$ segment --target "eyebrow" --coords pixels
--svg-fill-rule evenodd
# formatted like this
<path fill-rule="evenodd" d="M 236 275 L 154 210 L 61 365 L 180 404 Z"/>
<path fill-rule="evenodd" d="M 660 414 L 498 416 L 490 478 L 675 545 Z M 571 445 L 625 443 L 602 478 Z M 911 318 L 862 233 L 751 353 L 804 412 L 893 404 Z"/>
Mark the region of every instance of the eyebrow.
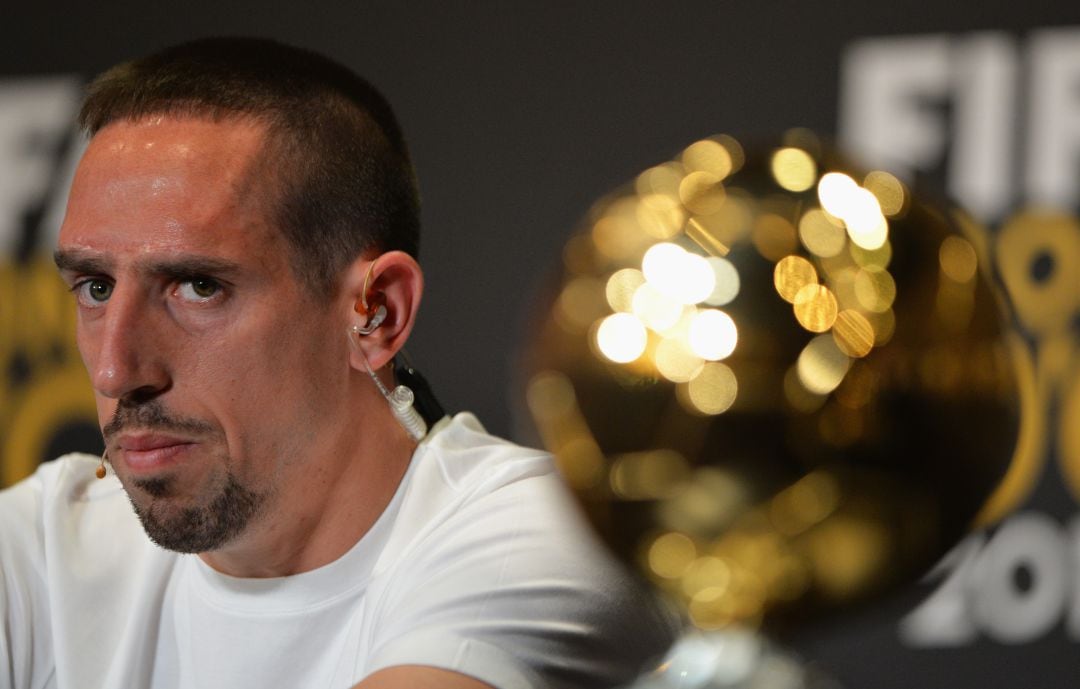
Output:
<path fill-rule="evenodd" d="M 76 250 L 68 250 L 56 249 L 53 255 L 54 261 L 60 271 L 87 273 L 106 273 L 111 263 L 99 257 Z"/>
<path fill-rule="evenodd" d="M 153 274 L 160 274 L 178 278 L 196 275 L 226 275 L 238 273 L 241 267 L 238 263 L 214 257 L 195 255 L 180 255 L 166 259 L 152 259 L 136 261 L 137 266 L 140 270 Z M 59 249 L 54 252 L 54 260 L 58 268 L 62 271 L 92 274 L 109 273 L 113 265 L 112 261 L 94 254 L 78 250 Z"/>

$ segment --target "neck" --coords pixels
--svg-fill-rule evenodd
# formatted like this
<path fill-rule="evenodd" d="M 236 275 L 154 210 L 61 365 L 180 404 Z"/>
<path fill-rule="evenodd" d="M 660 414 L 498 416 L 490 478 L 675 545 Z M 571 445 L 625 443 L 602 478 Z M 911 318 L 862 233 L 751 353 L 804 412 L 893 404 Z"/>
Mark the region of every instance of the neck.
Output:
<path fill-rule="evenodd" d="M 204 561 L 218 571 L 236 577 L 275 577 L 293 575 L 321 567 L 341 557 L 370 530 L 392 499 L 407 469 L 416 445 L 390 412 L 385 400 L 380 396 L 365 406 L 372 410 L 360 425 L 355 419 L 338 428 L 349 428 L 338 441 L 305 461 L 280 470 L 287 476 L 278 483 L 261 514 L 242 534 L 221 549 L 199 554 Z"/>

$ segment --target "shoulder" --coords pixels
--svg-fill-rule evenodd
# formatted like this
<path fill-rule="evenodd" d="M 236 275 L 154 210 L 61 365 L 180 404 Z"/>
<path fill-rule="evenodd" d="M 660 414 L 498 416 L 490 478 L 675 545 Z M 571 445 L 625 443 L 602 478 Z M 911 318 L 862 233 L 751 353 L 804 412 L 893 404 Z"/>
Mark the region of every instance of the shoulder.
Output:
<path fill-rule="evenodd" d="M 426 540 L 433 531 L 445 529 L 448 522 L 461 520 L 474 510 L 496 510 L 526 493 L 545 492 L 559 483 L 552 458 L 545 452 L 520 446 L 487 433 L 473 414 L 464 413 L 442 420 L 419 446 L 402 485 L 401 506 L 383 560 L 399 558 L 407 550 Z"/>
<path fill-rule="evenodd" d="M 125 504 L 126 500 L 121 484 L 111 472 L 105 479 L 97 479 L 96 472 L 101 458 L 86 454 L 72 453 L 41 464 L 32 476 L 0 493 L 0 509 L 20 513 L 35 511 L 39 513 L 55 513 L 73 509 L 80 510 L 87 506 L 100 507 Z"/>
<path fill-rule="evenodd" d="M 44 567 L 47 558 L 51 568 L 73 566 L 77 561 L 100 562 L 118 548 L 128 548 L 133 542 L 139 544 L 147 541 L 120 483 L 112 473 L 103 480 L 95 477 L 100 458 L 83 454 L 70 454 L 42 464 L 32 476 L 0 493 L 0 561 L 8 563 L 34 563 L 34 567 Z"/>
<path fill-rule="evenodd" d="M 578 531 L 581 526 L 577 509 L 560 479 L 551 456 L 543 451 L 520 446 L 487 433 L 472 414 L 463 413 L 440 422 L 418 450 L 404 482 L 401 505 L 377 570 L 416 558 L 461 557 L 463 549 L 486 543 L 485 552 L 492 553 L 513 549 L 532 539 L 531 546 L 544 546 Z"/>
<path fill-rule="evenodd" d="M 604 686 L 633 676 L 626 674 L 663 651 L 670 639 L 671 624 L 649 597 L 596 540 L 545 452 L 521 447 L 486 434 L 473 417 L 458 417 L 418 462 L 391 539 L 376 572 L 381 580 L 375 602 L 384 647 L 379 655 L 384 661 L 442 664 L 416 655 L 415 648 L 442 649 L 477 659 L 478 666 L 499 665 L 494 659 L 502 657 L 546 686 Z M 449 667 L 490 681 L 497 677 L 468 667 Z M 418 484 L 428 483 L 427 489 L 415 490 Z"/>
<path fill-rule="evenodd" d="M 540 450 L 524 447 L 488 433 L 472 413 L 461 413 L 450 419 L 445 419 L 434 431 L 424 450 L 422 460 L 430 469 L 437 468 L 448 488 L 456 492 L 478 489 L 495 490 L 504 485 L 534 476 L 553 475 L 555 471 L 551 455 Z"/>
<path fill-rule="evenodd" d="M 97 480 L 94 473 L 98 459 L 89 455 L 70 454 L 40 465 L 34 474 L 19 483 L 0 492 L 0 527 L 5 535 L 0 543 L 40 544 L 43 540 L 48 516 L 70 510 L 94 497 L 101 497 L 104 486 L 94 487 L 91 481 Z"/>
<path fill-rule="evenodd" d="M 117 652 L 121 632 L 133 621 L 143 622 L 156 613 L 151 606 L 160 599 L 156 592 L 165 584 L 174 554 L 164 554 L 145 535 L 121 485 L 112 473 L 102 481 L 95 474 L 100 458 L 86 455 L 70 455 L 42 464 L 31 477 L 0 493 L 0 593 L 7 601 L 7 620 L 14 630 L 9 647 L 33 664 L 30 677 L 65 676 L 100 677 Z M 89 639 L 96 653 L 82 653 Z"/>
<path fill-rule="evenodd" d="M 0 492 L 0 500 L 5 501 L 10 500 L 9 494 L 25 495 L 32 492 L 44 499 L 71 499 L 76 500 L 89 497 L 91 492 L 98 496 L 101 492 L 100 487 L 90 491 L 95 485 L 120 487 L 117 480 L 98 480 L 95 473 L 100 461 L 99 457 L 82 453 L 72 453 L 40 464 L 32 475 L 11 487 Z"/>

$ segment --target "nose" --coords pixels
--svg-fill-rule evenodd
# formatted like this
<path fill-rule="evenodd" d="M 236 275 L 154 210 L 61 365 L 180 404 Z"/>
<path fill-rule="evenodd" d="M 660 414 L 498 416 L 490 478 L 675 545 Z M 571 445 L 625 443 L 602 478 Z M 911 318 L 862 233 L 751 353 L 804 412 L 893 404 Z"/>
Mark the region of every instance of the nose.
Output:
<path fill-rule="evenodd" d="M 108 302 L 102 307 L 103 311 L 92 324 L 80 326 L 84 352 L 90 351 L 91 355 L 86 362 L 92 384 L 98 393 L 108 398 L 119 399 L 127 397 L 151 398 L 168 388 L 170 380 L 163 353 L 159 346 L 161 339 L 156 332 L 154 315 L 143 297 L 133 290 L 126 291 L 117 286 Z"/>

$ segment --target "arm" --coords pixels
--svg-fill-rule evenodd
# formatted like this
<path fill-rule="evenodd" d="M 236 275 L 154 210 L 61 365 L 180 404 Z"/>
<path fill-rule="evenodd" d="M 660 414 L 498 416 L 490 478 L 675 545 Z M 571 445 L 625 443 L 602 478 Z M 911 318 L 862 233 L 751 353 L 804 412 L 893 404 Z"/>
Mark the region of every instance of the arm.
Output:
<path fill-rule="evenodd" d="M 490 685 L 462 674 L 442 669 L 417 665 L 391 667 L 381 670 L 366 678 L 356 685 L 353 689 L 493 689 Z"/>

